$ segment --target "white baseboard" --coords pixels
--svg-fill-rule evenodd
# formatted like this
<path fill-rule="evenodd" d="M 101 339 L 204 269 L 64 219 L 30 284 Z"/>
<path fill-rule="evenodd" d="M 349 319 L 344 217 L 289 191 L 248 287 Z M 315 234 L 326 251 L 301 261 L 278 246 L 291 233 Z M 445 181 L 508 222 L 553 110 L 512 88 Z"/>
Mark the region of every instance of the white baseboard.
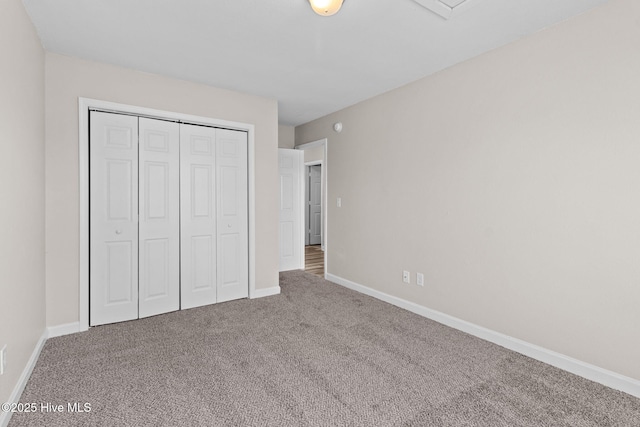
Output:
<path fill-rule="evenodd" d="M 41 351 L 47 339 L 47 330 L 45 330 L 36 345 L 20 377 L 11 394 L 7 403 L 18 403 L 24 389 L 37 362 Z M 11 412 L 0 411 L 0 427 L 6 427 L 8 424 L 12 414 Z"/>
<path fill-rule="evenodd" d="M 462 331 L 540 361 L 593 381 L 640 398 L 640 381 L 587 363 L 524 341 L 474 324 L 411 302 L 367 287 L 332 274 L 326 273 L 325 278 L 330 281 L 356 291 L 373 297 L 458 330 Z"/>
<path fill-rule="evenodd" d="M 252 295 L 251 294 L 251 299 L 260 298 L 280 294 L 281 290 L 280 286 L 275 286 L 273 287 L 261 289 L 255 289 Z"/>
<path fill-rule="evenodd" d="M 47 328 L 48 338 L 58 337 L 60 336 L 67 335 L 75 333 L 80 332 L 80 324 L 81 323 L 77 322 L 70 323 L 56 326 L 51 326 Z"/>

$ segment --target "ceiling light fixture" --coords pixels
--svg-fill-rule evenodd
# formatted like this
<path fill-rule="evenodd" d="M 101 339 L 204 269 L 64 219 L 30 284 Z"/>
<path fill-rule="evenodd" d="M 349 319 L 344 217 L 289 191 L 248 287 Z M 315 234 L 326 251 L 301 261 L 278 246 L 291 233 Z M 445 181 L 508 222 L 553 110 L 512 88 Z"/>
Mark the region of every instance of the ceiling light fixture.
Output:
<path fill-rule="evenodd" d="M 333 15 L 339 11 L 343 3 L 343 0 L 309 0 L 311 6 L 315 13 L 322 16 L 329 16 Z"/>

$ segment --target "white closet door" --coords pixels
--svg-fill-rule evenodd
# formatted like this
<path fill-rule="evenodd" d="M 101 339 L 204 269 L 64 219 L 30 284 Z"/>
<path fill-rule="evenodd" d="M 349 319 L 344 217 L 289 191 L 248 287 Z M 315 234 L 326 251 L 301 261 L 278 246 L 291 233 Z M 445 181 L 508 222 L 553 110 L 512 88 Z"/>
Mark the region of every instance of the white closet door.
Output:
<path fill-rule="evenodd" d="M 216 136 L 216 129 L 207 127 L 184 124 L 180 126 L 181 150 L 180 165 L 181 173 L 181 308 L 184 309 L 216 303 L 216 237 L 216 176 L 215 172 Z"/>
<path fill-rule="evenodd" d="M 217 218 L 217 302 L 219 302 L 248 297 L 248 217 L 247 136 L 247 132 L 221 129 L 216 129 Z"/>
<path fill-rule="evenodd" d="M 134 319 L 138 317 L 138 117 L 98 112 L 90 112 L 90 119 L 90 265 L 90 322 L 92 326 Z"/>
<path fill-rule="evenodd" d="M 303 188 L 302 184 L 303 174 L 304 150 L 278 149 L 279 157 L 280 202 L 279 219 L 279 271 L 285 271 L 304 268 L 304 235 L 302 231 L 304 226 L 303 197 Z"/>
<path fill-rule="evenodd" d="M 180 225 L 179 160 L 180 148 L 179 123 L 143 118 L 139 118 L 139 166 L 140 170 L 139 181 L 139 317 L 141 318 L 178 310 L 180 294 L 180 243 L 179 239 Z"/>

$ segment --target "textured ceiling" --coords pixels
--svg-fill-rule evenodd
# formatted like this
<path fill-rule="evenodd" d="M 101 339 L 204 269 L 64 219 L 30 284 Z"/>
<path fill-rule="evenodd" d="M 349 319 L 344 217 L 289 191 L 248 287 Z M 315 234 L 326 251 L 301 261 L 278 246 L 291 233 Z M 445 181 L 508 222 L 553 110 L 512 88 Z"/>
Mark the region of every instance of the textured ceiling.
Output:
<path fill-rule="evenodd" d="M 314 14 L 306 0 L 23 0 L 46 49 L 53 52 L 122 66 L 271 98 L 278 100 L 280 124 L 298 125 L 423 77 L 574 16 L 608 0 L 426 0 L 346 0 L 341 11 L 332 17 L 321 17 Z M 435 2 L 454 12 L 446 19 L 422 6 Z"/>

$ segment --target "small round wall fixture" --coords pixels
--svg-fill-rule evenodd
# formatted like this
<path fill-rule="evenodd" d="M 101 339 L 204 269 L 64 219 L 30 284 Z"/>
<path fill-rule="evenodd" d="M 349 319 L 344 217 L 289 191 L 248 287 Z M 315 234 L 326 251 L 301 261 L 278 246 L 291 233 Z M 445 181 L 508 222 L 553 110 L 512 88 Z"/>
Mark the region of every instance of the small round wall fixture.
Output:
<path fill-rule="evenodd" d="M 343 3 L 343 0 L 309 0 L 311 6 L 315 13 L 322 16 L 329 16 L 333 15 L 339 11 Z"/>
<path fill-rule="evenodd" d="M 342 123 L 340 122 L 338 122 L 333 125 L 334 132 L 340 133 L 342 131 L 343 127 Z"/>

